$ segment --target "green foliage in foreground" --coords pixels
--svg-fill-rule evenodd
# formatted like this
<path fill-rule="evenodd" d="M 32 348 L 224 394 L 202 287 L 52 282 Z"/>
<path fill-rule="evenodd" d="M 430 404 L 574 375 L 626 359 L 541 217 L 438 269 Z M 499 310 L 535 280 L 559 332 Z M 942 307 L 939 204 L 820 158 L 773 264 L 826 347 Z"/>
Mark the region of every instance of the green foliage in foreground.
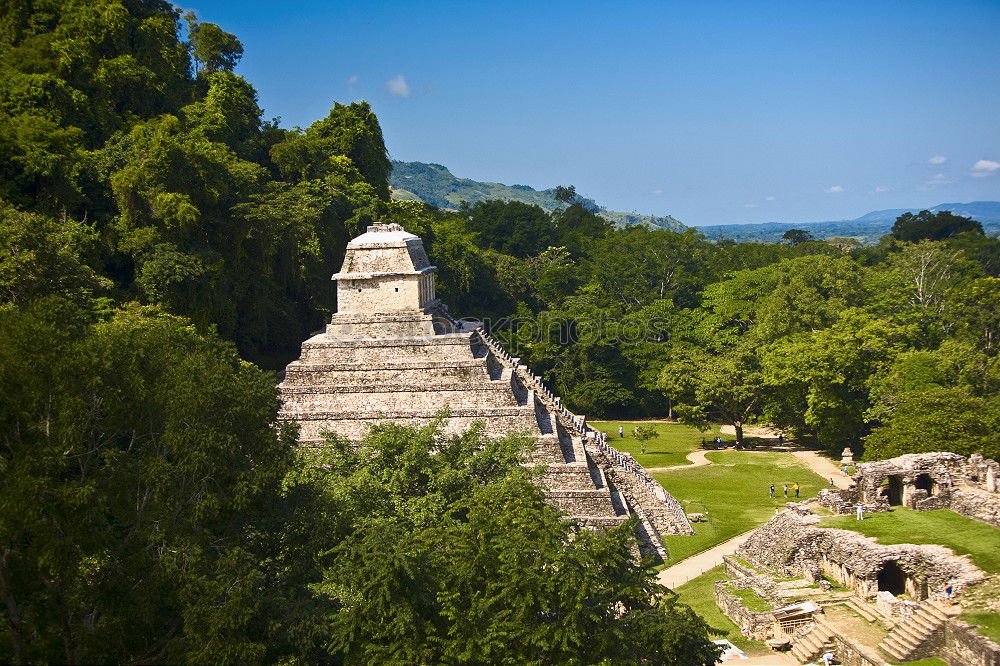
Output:
<path fill-rule="evenodd" d="M 863 521 L 856 521 L 853 516 L 836 516 L 822 519 L 822 526 L 853 530 L 878 539 L 881 543 L 890 544 L 906 543 L 919 544 L 938 544 L 951 548 L 957 555 L 969 554 L 975 564 L 990 574 L 1000 573 L 1000 529 L 955 513 L 949 510 L 915 511 L 902 507 L 894 507 L 892 511 L 868 514 Z"/>
<path fill-rule="evenodd" d="M 652 474 L 679 501 L 687 512 L 707 512 L 710 522 L 692 524 L 696 532 L 694 536 L 669 536 L 663 539 L 669 555 L 668 564 L 673 564 L 764 523 L 789 501 L 794 501 L 793 483 L 799 481 L 801 500 L 815 495 L 829 483 L 801 464 L 789 453 L 749 451 L 708 452 L 707 457 L 714 464 Z M 776 487 L 776 498 L 769 498 L 769 486 L 773 482 Z M 783 496 L 781 486 L 787 482 L 789 488 L 789 498 Z"/>
<path fill-rule="evenodd" d="M 340 537 L 316 590 L 329 605 L 325 621 L 333 628 L 332 645 L 350 663 L 638 663 L 685 664 L 713 663 L 714 654 L 701 620 L 655 583 L 654 573 L 633 563 L 631 525 L 602 534 L 575 530 L 558 516 L 518 461 L 527 442 L 513 438 L 490 443 L 474 429 L 460 437 L 445 438 L 434 427 L 415 430 L 386 425 L 374 429 L 358 449 L 338 440 L 310 460 L 304 478 L 320 484 L 331 510 L 340 513 L 329 529 Z"/>
<path fill-rule="evenodd" d="M 109 313 L 100 322 L 66 302 L 51 298 L 25 308 L 0 307 L 0 474 L 0 652 L 16 662 L 113 663 L 598 663 L 713 664 L 715 653 L 703 622 L 632 559 L 635 542 L 631 524 L 603 533 L 578 530 L 549 505 L 521 459 L 530 442 L 516 437 L 490 442 L 477 429 L 447 438 L 434 426 L 416 430 L 387 425 L 373 429 L 358 448 L 336 439 L 319 452 L 297 452 L 292 428 L 273 427 L 278 404 L 272 376 L 239 359 L 232 344 L 201 334 L 185 320 L 140 305 Z"/>
<path fill-rule="evenodd" d="M 261 661 L 270 652 L 263 617 L 286 612 L 283 596 L 296 590 L 275 590 L 277 567 L 297 567 L 280 561 L 281 480 L 293 461 L 294 432 L 272 426 L 278 406 L 272 376 L 239 359 L 230 343 L 200 336 L 189 323 L 149 308 L 132 307 L 92 326 L 74 306 L 50 298 L 26 310 L 0 309 L 0 464 L 0 594 L 6 600 L 0 632 L 0 652 L 18 662 L 95 663 L 201 661 Z"/>

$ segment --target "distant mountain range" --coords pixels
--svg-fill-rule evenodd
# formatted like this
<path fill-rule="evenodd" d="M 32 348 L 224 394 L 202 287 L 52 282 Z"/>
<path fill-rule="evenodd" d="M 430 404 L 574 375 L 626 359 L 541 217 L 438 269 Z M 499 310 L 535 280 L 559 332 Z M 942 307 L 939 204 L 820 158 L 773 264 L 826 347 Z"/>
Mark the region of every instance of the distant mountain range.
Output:
<path fill-rule="evenodd" d="M 889 209 L 869 212 L 855 219 L 804 223 L 783 223 L 737 224 L 700 226 L 696 229 L 710 239 L 726 238 L 739 242 L 755 241 L 760 242 L 781 242 L 781 236 L 790 229 L 800 229 L 808 231 L 820 240 L 835 237 L 852 237 L 865 244 L 876 243 L 880 237 L 889 232 L 898 217 L 906 212 L 917 213 L 924 208 L 907 209 Z M 985 234 L 1000 235 L 1000 201 L 977 201 L 966 203 L 945 203 L 926 209 L 932 212 L 947 211 L 975 219 L 983 225 Z"/>
<path fill-rule="evenodd" d="M 539 206 L 548 211 L 567 204 L 555 199 L 555 189 L 538 190 L 526 185 L 507 185 L 499 183 L 484 182 L 455 177 L 446 166 L 431 163 L 392 161 L 393 169 L 389 180 L 393 199 L 420 200 L 443 209 L 457 209 L 463 201 L 473 204 L 480 201 L 497 200 L 518 201 Z M 655 216 L 606 210 L 592 199 L 579 195 L 571 203 L 579 203 L 589 210 L 602 216 L 619 226 L 640 225 L 677 231 L 687 228 L 680 221 L 670 216 Z"/>
<path fill-rule="evenodd" d="M 540 206 L 548 212 L 566 204 L 555 199 L 555 188 L 538 190 L 526 185 L 508 185 L 456 177 L 446 166 L 433 163 L 394 161 L 390 181 L 393 199 L 420 200 L 443 209 L 458 209 L 463 201 L 473 204 L 480 201 L 493 200 L 519 201 Z M 890 230 L 897 217 L 907 212 L 917 213 L 923 208 L 874 210 L 855 219 L 817 222 L 707 225 L 695 227 L 709 239 L 725 238 L 737 241 L 781 242 L 783 233 L 792 228 L 807 230 L 817 238 L 850 237 L 867 244 L 874 243 Z M 578 195 L 573 201 L 613 222 L 618 226 L 637 225 L 679 231 L 687 227 L 671 215 L 656 216 L 608 210 L 586 196 Z M 934 212 L 948 210 L 955 214 L 971 217 L 981 222 L 987 234 L 1000 235 L 1000 201 L 977 201 L 966 203 L 943 203 L 928 209 Z"/>

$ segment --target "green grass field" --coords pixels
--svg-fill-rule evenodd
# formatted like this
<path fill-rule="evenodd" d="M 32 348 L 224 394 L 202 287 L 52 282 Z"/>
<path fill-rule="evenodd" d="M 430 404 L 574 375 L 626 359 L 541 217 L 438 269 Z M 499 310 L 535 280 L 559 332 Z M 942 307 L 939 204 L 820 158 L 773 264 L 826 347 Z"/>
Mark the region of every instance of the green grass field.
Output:
<path fill-rule="evenodd" d="M 692 607 L 710 626 L 723 632 L 725 638 L 741 649 L 747 652 L 759 652 L 767 649 L 762 642 L 750 640 L 741 634 L 738 628 L 716 605 L 714 594 L 714 581 L 727 579 L 723 567 L 719 566 L 695 578 L 674 590 L 682 602 Z"/>
<path fill-rule="evenodd" d="M 668 566 L 681 560 L 764 523 L 790 500 L 794 500 L 790 485 L 797 480 L 800 484 L 800 499 L 810 498 L 827 485 L 827 481 L 804 466 L 791 453 L 747 451 L 721 451 L 708 453 L 707 458 L 714 464 L 652 474 L 689 512 L 708 512 L 709 522 L 693 524 L 697 534 L 690 536 L 670 536 L 663 539 L 669 555 Z M 781 492 L 783 483 L 789 483 L 789 497 L 786 501 Z M 768 489 L 770 482 L 776 485 L 776 497 L 770 499 Z"/>
<path fill-rule="evenodd" d="M 993 574 L 1000 573 L 1000 530 L 984 523 L 970 519 L 948 510 L 940 510 L 921 512 L 900 507 L 896 507 L 890 512 L 868 514 L 864 521 L 856 521 L 853 515 L 823 518 L 821 525 L 825 527 L 835 527 L 852 530 L 877 538 L 879 542 L 886 544 L 910 543 L 915 544 L 940 544 L 950 548 L 959 555 L 969 554 L 974 563 L 986 572 Z"/>
<path fill-rule="evenodd" d="M 630 453 L 642 466 L 650 468 L 689 464 L 686 454 L 699 448 L 703 439 L 710 440 L 719 435 L 719 427 L 715 426 L 708 432 L 702 433 L 693 427 L 674 423 L 611 421 L 595 421 L 588 424 L 595 429 L 604 432 L 608 435 L 608 443 L 621 451 Z M 640 442 L 633 437 L 633 430 L 636 425 L 651 426 L 659 433 L 659 437 L 648 441 L 646 447 L 648 453 L 641 453 Z M 623 439 L 618 437 L 619 426 L 623 427 L 624 435 Z"/>

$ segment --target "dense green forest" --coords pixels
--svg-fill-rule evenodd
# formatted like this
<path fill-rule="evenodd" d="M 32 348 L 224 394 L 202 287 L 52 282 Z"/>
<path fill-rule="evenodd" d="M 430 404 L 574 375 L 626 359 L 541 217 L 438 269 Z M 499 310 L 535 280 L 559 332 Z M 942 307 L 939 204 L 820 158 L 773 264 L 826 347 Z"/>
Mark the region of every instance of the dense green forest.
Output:
<path fill-rule="evenodd" d="M 711 664 L 716 656 L 706 624 L 634 560 L 631 525 L 604 533 L 582 532 L 549 507 L 523 460 L 525 440 L 486 441 L 478 430 L 448 439 L 436 429 L 378 428 L 357 448 L 337 440 L 318 454 L 296 448 L 294 428 L 278 425 L 275 369 L 296 355 L 299 343 L 336 308 L 330 276 L 340 265 L 347 240 L 375 220 L 396 220 L 432 235 L 454 298 L 467 301 L 482 287 L 472 281 L 491 257 L 465 219 L 389 200 L 389 162 L 378 122 L 367 104 L 334 105 L 328 116 L 299 131 L 263 119 L 252 86 L 233 71 L 243 52 L 238 37 L 158 0 L 14 0 L 0 5 L 0 481 L 0 661 L 19 663 L 602 663 Z M 545 225 L 527 232 L 509 215 L 518 233 L 502 247 L 526 262 L 553 239 Z M 510 296 L 496 293 L 496 308 L 504 307 Z"/>
<path fill-rule="evenodd" d="M 489 443 L 478 432 L 447 439 L 436 430 L 376 429 L 358 452 L 337 441 L 323 454 L 296 453 L 293 431 L 276 426 L 275 374 L 337 307 L 331 281 L 349 239 L 373 221 L 395 221 L 421 236 L 439 271 L 439 294 L 456 316 L 481 319 L 562 394 L 570 407 L 591 416 L 663 416 L 670 410 L 687 422 L 771 422 L 827 449 L 866 445 L 869 458 L 934 448 L 999 456 L 995 436 L 1000 424 L 1000 243 L 972 225 L 929 213 L 904 218 L 876 247 L 851 249 L 806 239 L 788 244 L 713 243 L 696 233 L 618 227 L 569 198 L 552 212 L 521 202 L 479 201 L 450 213 L 416 201 L 390 200 L 390 164 L 377 118 L 366 103 L 334 104 L 328 116 L 301 130 L 263 119 L 253 86 L 233 71 L 244 51 L 236 36 L 158 0 L 13 0 L 0 5 L 0 496 L 0 653 L 15 662 L 302 662 L 713 663 L 706 625 L 653 582 L 652 572 L 632 562 L 629 530 L 577 534 L 548 507 L 518 460 L 525 444 L 516 437 Z"/>

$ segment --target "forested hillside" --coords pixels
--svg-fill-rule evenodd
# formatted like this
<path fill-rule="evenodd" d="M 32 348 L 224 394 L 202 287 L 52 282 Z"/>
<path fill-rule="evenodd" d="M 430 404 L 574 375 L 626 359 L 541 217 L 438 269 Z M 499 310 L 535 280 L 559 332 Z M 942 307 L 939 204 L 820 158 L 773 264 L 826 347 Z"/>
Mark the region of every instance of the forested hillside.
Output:
<path fill-rule="evenodd" d="M 455 177 L 446 166 L 431 163 L 392 161 L 393 169 L 390 179 L 393 198 L 401 200 L 417 200 L 445 209 L 458 209 L 465 203 L 470 205 L 487 201 L 512 201 L 538 206 L 550 213 L 569 204 L 579 204 L 589 211 L 597 213 L 618 226 L 641 225 L 656 229 L 682 231 L 685 227 L 680 221 L 669 215 L 657 216 L 606 210 L 592 200 L 576 193 L 574 188 L 564 196 L 559 187 L 539 191 L 527 185 L 507 185 Z"/>

